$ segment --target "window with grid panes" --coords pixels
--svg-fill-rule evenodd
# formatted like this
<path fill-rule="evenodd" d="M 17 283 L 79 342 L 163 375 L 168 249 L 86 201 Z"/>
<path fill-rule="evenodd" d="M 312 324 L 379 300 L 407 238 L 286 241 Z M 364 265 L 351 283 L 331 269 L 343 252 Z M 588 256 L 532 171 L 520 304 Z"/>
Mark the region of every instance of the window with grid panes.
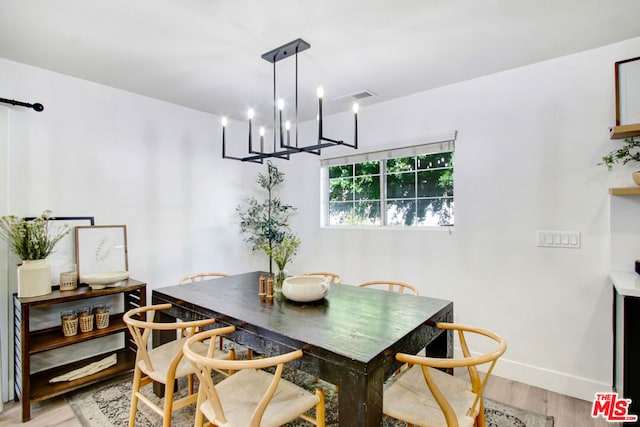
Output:
<path fill-rule="evenodd" d="M 454 154 L 453 141 L 434 143 L 413 147 L 409 147 L 322 161 L 326 169 L 327 187 L 325 225 L 336 226 L 454 226 Z M 405 154 L 416 153 L 416 155 L 395 157 L 394 154 Z"/>

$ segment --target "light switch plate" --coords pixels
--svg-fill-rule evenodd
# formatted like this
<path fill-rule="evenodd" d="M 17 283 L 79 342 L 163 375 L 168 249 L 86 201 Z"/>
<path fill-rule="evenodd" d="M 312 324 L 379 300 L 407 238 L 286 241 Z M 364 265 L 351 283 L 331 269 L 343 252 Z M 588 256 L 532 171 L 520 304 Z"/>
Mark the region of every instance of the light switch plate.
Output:
<path fill-rule="evenodd" d="M 569 248 L 575 249 L 580 248 L 580 232 L 574 231 L 537 231 L 537 246 L 540 247 Z"/>

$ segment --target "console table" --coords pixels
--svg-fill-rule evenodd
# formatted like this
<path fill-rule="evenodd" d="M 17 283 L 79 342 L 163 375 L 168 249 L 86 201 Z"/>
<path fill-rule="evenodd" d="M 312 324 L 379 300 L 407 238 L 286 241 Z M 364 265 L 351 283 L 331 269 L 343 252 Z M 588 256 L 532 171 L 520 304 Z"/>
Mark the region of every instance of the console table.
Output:
<path fill-rule="evenodd" d="M 123 373 L 133 369 L 136 352 L 127 327 L 122 318 L 123 313 L 111 313 L 108 328 L 79 333 L 72 336 L 64 336 L 60 325 L 43 329 L 30 330 L 30 314 L 32 310 L 47 307 L 54 307 L 59 304 L 77 301 L 79 305 L 91 305 L 90 299 L 107 295 L 124 294 L 124 311 L 146 305 L 146 284 L 133 279 L 129 279 L 120 286 L 94 290 L 84 285 L 72 291 L 55 290 L 50 294 L 36 297 L 20 298 L 14 293 L 13 298 L 14 306 L 15 390 L 15 400 L 22 400 L 22 422 L 30 420 L 30 403 L 57 396 Z M 32 355 L 115 334 L 124 333 L 121 347 L 115 350 L 51 368 L 32 374 L 30 360 Z M 117 364 L 94 374 L 71 381 L 49 383 L 50 379 L 102 359 L 115 352 L 117 356 Z"/>

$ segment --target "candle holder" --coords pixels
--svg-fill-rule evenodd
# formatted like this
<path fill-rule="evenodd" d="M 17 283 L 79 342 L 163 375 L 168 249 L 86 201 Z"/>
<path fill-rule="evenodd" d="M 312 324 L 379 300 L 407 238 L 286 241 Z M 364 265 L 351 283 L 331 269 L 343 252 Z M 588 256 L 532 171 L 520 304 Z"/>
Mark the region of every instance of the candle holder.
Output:
<path fill-rule="evenodd" d="M 94 307 L 93 312 L 95 319 L 96 325 L 96 329 L 106 329 L 109 325 L 109 309 L 107 305 L 102 304 Z"/>
<path fill-rule="evenodd" d="M 93 330 L 94 315 L 91 311 L 91 307 L 81 307 L 77 309 L 78 320 L 81 332 L 89 332 Z"/>
<path fill-rule="evenodd" d="M 63 335 L 66 337 L 76 335 L 78 331 L 78 318 L 75 310 L 66 310 L 61 313 L 61 323 Z"/>

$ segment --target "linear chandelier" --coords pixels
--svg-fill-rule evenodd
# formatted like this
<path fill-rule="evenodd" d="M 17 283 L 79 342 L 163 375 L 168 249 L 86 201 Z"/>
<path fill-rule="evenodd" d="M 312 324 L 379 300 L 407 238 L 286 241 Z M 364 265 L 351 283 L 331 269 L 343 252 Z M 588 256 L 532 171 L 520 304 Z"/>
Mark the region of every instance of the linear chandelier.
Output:
<path fill-rule="evenodd" d="M 259 129 L 259 149 L 255 148 L 253 142 L 253 127 L 254 110 L 250 108 L 248 112 L 248 155 L 244 157 L 230 156 L 226 154 L 226 127 L 228 122 L 226 117 L 222 117 L 222 158 L 247 162 L 262 163 L 265 158 L 277 158 L 289 160 L 291 154 L 300 153 L 307 153 L 320 155 L 322 148 L 340 145 L 358 149 L 358 111 L 359 107 L 357 103 L 353 103 L 354 125 L 354 143 L 350 144 L 343 141 L 326 137 L 323 132 L 323 101 L 324 91 L 322 87 L 317 88 L 318 106 L 318 135 L 316 144 L 301 146 L 298 142 L 298 53 L 310 48 L 310 44 L 299 38 L 291 42 L 263 54 L 262 58 L 273 64 L 273 149 L 265 152 L 265 129 L 262 125 Z M 295 56 L 295 94 L 293 118 L 294 122 L 294 136 L 292 145 L 291 138 L 291 120 L 285 120 L 283 129 L 284 100 L 277 97 L 276 78 L 276 63 L 291 56 Z"/>

